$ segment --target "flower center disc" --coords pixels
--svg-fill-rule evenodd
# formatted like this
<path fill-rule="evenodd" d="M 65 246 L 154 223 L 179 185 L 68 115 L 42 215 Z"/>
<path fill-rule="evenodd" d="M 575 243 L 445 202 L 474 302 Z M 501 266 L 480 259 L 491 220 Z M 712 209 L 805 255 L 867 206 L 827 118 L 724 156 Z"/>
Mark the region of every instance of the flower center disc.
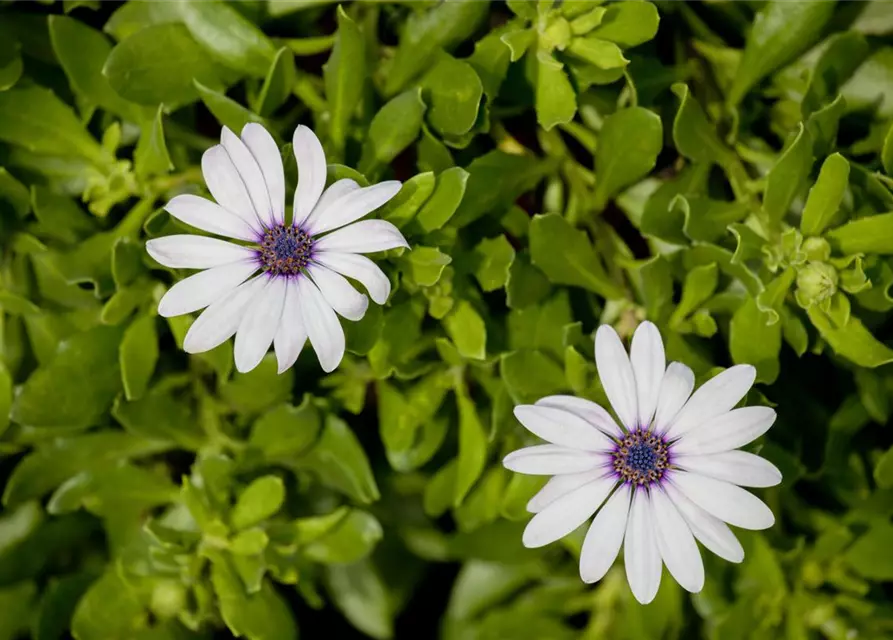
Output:
<path fill-rule="evenodd" d="M 613 455 L 613 468 L 623 481 L 641 486 L 657 482 L 661 479 L 668 466 L 668 448 L 663 439 L 648 431 L 638 431 L 628 434 L 621 440 Z"/>
<path fill-rule="evenodd" d="M 263 270 L 272 275 L 298 275 L 307 265 L 311 256 L 312 240 L 307 233 L 293 226 L 280 225 L 266 230 L 260 243 L 260 257 Z"/>

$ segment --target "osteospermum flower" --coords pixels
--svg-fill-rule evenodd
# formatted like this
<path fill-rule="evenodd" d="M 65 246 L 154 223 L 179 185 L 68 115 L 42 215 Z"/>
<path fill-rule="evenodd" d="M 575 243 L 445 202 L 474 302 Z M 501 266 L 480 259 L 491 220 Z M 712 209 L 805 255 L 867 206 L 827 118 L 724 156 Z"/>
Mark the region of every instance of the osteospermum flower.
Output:
<path fill-rule="evenodd" d="M 765 433 L 776 419 L 774 409 L 761 406 L 732 409 L 753 385 L 756 370 L 748 365 L 732 366 L 692 392 L 695 378 L 688 366 L 674 362 L 667 367 L 662 339 L 655 325 L 645 321 L 634 334 L 629 358 L 615 330 L 602 325 L 596 333 L 595 352 L 598 375 L 621 426 L 598 404 L 572 396 L 552 396 L 515 408 L 515 416 L 528 430 L 550 443 L 521 449 L 506 456 L 504 465 L 519 473 L 553 476 L 526 506 L 534 515 L 523 533 L 523 545 L 534 549 L 564 537 L 596 514 L 585 537 L 580 558 L 580 575 L 585 582 L 597 582 L 608 572 L 623 545 L 626 575 L 634 596 L 644 605 L 656 596 L 664 563 L 677 582 L 691 593 L 702 590 L 705 574 L 696 539 L 717 555 L 732 562 L 741 562 L 745 552 L 726 523 L 753 531 L 773 526 L 774 518 L 770 508 L 740 486 L 767 487 L 781 482 L 780 470 L 759 456 L 737 449 Z"/>
<path fill-rule="evenodd" d="M 205 269 L 173 285 L 159 303 L 158 313 L 166 318 L 205 309 L 186 334 L 183 349 L 191 354 L 211 350 L 235 334 L 234 356 L 236 368 L 243 373 L 254 368 L 273 344 L 280 373 L 293 365 L 308 337 L 325 372 L 335 370 L 344 355 L 345 335 L 336 314 L 353 321 L 363 318 L 369 301 L 350 284 L 345 276 L 361 283 L 375 302 L 383 305 L 390 293 L 390 282 L 383 272 L 363 254 L 409 245 L 395 226 L 383 220 L 359 220 L 391 199 L 401 188 L 400 182 L 390 181 L 362 188 L 352 179 L 339 180 L 324 190 L 328 168 L 321 142 L 309 128 L 298 125 L 292 140 L 299 173 L 291 222 L 285 219 L 285 179 L 280 151 L 270 134 L 259 124 L 247 124 L 240 137 L 224 126 L 220 143 L 204 152 L 201 166 L 207 186 L 216 203 L 194 195 L 177 195 L 164 208 L 178 220 L 207 232 L 244 242 L 236 243 L 197 235 L 173 235 L 148 241 L 147 250 L 159 263 L 172 268 Z"/>

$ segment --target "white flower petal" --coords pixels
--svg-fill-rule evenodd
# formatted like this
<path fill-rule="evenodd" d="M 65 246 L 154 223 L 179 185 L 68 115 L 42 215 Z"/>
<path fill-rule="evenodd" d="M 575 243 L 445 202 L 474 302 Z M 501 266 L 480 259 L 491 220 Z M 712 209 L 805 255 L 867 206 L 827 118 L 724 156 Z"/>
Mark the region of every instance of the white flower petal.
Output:
<path fill-rule="evenodd" d="M 302 226 L 308 229 L 315 228 L 315 224 L 324 213 L 331 208 L 333 204 L 347 194 L 360 189 L 359 183 L 349 178 L 343 178 L 338 180 L 324 190 L 321 196 L 310 214 L 304 222 Z"/>
<path fill-rule="evenodd" d="M 740 563 L 744 557 L 744 550 L 734 534 L 726 524 L 702 509 L 689 500 L 685 495 L 671 484 L 665 484 L 664 489 L 688 524 L 694 536 L 709 550 L 721 558 L 734 563 Z"/>
<path fill-rule="evenodd" d="M 671 482 L 694 503 L 721 520 L 735 526 L 752 530 L 760 530 L 770 528 L 776 522 L 772 511 L 758 498 L 736 485 L 697 474 L 683 471 L 674 471 L 670 477 Z"/>
<path fill-rule="evenodd" d="M 674 458 L 674 464 L 683 469 L 741 486 L 750 487 L 769 487 L 777 485 L 782 481 L 782 474 L 775 465 L 759 456 L 748 452 L 735 450 L 708 455 L 685 455 Z"/>
<path fill-rule="evenodd" d="M 536 402 L 536 406 L 545 406 L 563 410 L 574 414 L 583 419 L 607 435 L 617 438 L 623 438 L 623 432 L 608 412 L 602 407 L 596 403 L 585 399 L 567 395 L 546 396 Z"/>
<path fill-rule="evenodd" d="M 164 207 L 173 217 L 188 225 L 207 232 L 231 238 L 252 241 L 256 241 L 258 237 L 258 231 L 244 220 L 216 203 L 192 194 L 183 194 L 174 197 Z"/>
<path fill-rule="evenodd" d="M 538 513 L 557 499 L 570 492 L 584 485 L 605 475 L 606 470 L 601 468 L 583 472 L 553 476 L 528 502 L 526 506 L 527 511 L 531 513 Z"/>
<path fill-rule="evenodd" d="M 642 604 L 649 604 L 654 598 L 659 588 L 662 569 L 661 558 L 656 539 L 649 494 L 643 490 L 637 490 L 633 496 L 624 542 L 624 555 L 626 574 L 633 595 Z"/>
<path fill-rule="evenodd" d="M 383 205 L 396 195 L 401 190 L 401 183 L 397 181 L 387 181 L 340 195 L 338 199 L 328 204 L 326 208 L 318 207 L 308 221 L 310 234 L 324 233 L 344 226 L 362 218 Z"/>
<path fill-rule="evenodd" d="M 320 141 L 312 130 L 303 125 L 299 125 L 293 135 L 293 148 L 297 163 L 298 171 L 298 184 L 294 198 L 293 225 L 302 226 L 316 205 L 324 189 L 327 177 L 327 168 L 325 154 Z"/>
<path fill-rule="evenodd" d="M 636 384 L 630 360 L 615 330 L 606 324 L 597 329 L 595 341 L 595 358 L 599 379 L 614 410 L 623 425 L 630 431 L 637 428 L 637 407 Z"/>
<path fill-rule="evenodd" d="M 549 442 L 563 446 L 591 451 L 610 451 L 614 443 L 603 433 L 586 421 L 574 414 L 560 409 L 539 405 L 521 405 L 514 408 L 514 415 L 529 431 Z"/>
<path fill-rule="evenodd" d="M 546 445 L 536 445 L 520 449 L 510 453 L 503 459 L 504 466 L 509 470 L 530 475 L 548 475 L 571 474 L 582 472 L 604 467 L 609 460 L 605 455 L 563 447 L 556 445 L 548 444 Z"/>
<path fill-rule="evenodd" d="M 689 398 L 694 387 L 695 377 L 691 369 L 685 365 L 674 361 L 667 368 L 662 379 L 655 416 L 653 421 L 656 433 L 664 433 L 672 421 Z"/>
<path fill-rule="evenodd" d="M 271 278 L 245 314 L 237 330 L 234 348 L 234 359 L 236 368 L 241 374 L 253 370 L 261 361 L 269 349 L 279 326 L 285 297 L 286 281 L 282 278 Z"/>
<path fill-rule="evenodd" d="M 299 298 L 300 294 L 297 279 L 287 279 L 286 284 L 285 300 L 279 326 L 274 339 L 274 347 L 278 364 L 278 373 L 282 373 L 289 368 L 294 365 L 307 339 L 307 334 L 301 314 Z"/>
<path fill-rule="evenodd" d="M 330 252 L 314 252 L 314 260 L 332 270 L 361 283 L 367 290 L 373 301 L 380 305 L 386 303 L 391 291 L 391 283 L 382 270 L 368 258 L 359 254 Z"/>
<path fill-rule="evenodd" d="M 735 409 L 712 419 L 708 422 L 685 433 L 673 446 L 673 452 L 681 455 L 717 453 L 734 449 L 749 443 L 766 432 L 775 421 L 776 413 L 772 408 L 761 406 L 752 406 Z"/>
<path fill-rule="evenodd" d="M 321 251 L 356 253 L 368 253 L 409 246 L 404 237 L 394 225 L 384 220 L 363 220 L 337 230 L 317 240 L 315 246 L 316 250 Z"/>
<path fill-rule="evenodd" d="M 260 219 L 255 210 L 244 181 L 226 150 L 222 145 L 216 145 L 206 150 L 202 157 L 202 171 L 208 190 L 220 205 L 240 218 L 257 232 L 262 230 Z"/>
<path fill-rule="evenodd" d="M 700 592 L 704 586 L 705 576 L 703 563 L 696 543 L 690 528 L 671 500 L 661 488 L 653 488 L 650 493 L 652 511 L 658 548 L 664 563 L 671 574 L 680 585 L 688 591 L 694 593 Z"/>
<path fill-rule="evenodd" d="M 638 425 L 643 428 L 650 425 L 657 406 L 661 383 L 666 367 L 666 361 L 664 347 L 660 333 L 654 324 L 646 321 L 641 323 L 636 330 L 632 339 L 630 354 L 630 359 L 635 379 L 638 413 Z"/>
<path fill-rule="evenodd" d="M 345 335 L 336 314 L 317 287 L 309 278 L 303 277 L 297 279 L 301 316 L 310 341 L 316 353 L 322 369 L 327 373 L 333 371 L 340 363 L 343 357 L 345 349 Z"/>
<path fill-rule="evenodd" d="M 244 283 L 207 308 L 192 325 L 185 336 L 183 348 L 188 353 L 194 354 L 208 351 L 220 345 L 235 333 L 245 312 L 255 297 L 262 289 L 265 283 L 265 278 L 256 277 Z"/>
<path fill-rule="evenodd" d="M 261 170 L 267 189 L 272 210 L 273 223 L 280 225 L 284 223 L 285 198 L 285 184 L 283 163 L 280 151 L 274 139 L 262 125 L 255 123 L 248 123 L 242 129 L 241 138 L 251 153 Z"/>
<path fill-rule="evenodd" d="M 253 259 L 257 253 L 252 249 L 214 238 L 184 234 L 178 234 L 148 240 L 146 244 L 147 252 L 159 263 L 171 268 L 205 269 L 231 263 Z"/>
<path fill-rule="evenodd" d="M 255 260 L 251 259 L 211 268 L 188 277 L 174 284 L 161 299 L 158 306 L 158 314 L 164 317 L 171 317 L 186 314 L 206 307 L 224 296 L 251 276 L 258 268 Z"/>
<path fill-rule="evenodd" d="M 626 529 L 630 504 L 630 491 L 627 484 L 623 484 L 614 493 L 596 515 L 585 537 L 582 547 L 580 559 L 580 576 L 585 583 L 592 583 L 601 580 L 613 564 L 620 550 Z"/>
<path fill-rule="evenodd" d="M 612 476 L 603 476 L 569 492 L 554 501 L 533 517 L 526 527 L 522 536 L 522 542 L 526 548 L 537 548 L 555 541 L 569 534 L 589 519 L 602 503 L 617 482 Z"/>
<path fill-rule="evenodd" d="M 221 142 L 243 182 L 254 210 L 262 223 L 269 228 L 275 223 L 269 194 L 264 176 L 256 159 L 244 142 L 225 125 L 221 133 Z"/>
<path fill-rule="evenodd" d="M 368 300 L 366 296 L 356 291 L 350 283 L 341 275 L 321 265 L 312 264 L 306 269 L 323 295 L 327 303 L 340 315 L 352 321 L 360 321 L 368 308 Z"/>
<path fill-rule="evenodd" d="M 667 437 L 674 439 L 718 416 L 731 410 L 744 396 L 753 385 L 756 373 L 755 368 L 749 365 L 736 365 L 722 372 L 698 388 L 674 418 L 667 431 Z"/>

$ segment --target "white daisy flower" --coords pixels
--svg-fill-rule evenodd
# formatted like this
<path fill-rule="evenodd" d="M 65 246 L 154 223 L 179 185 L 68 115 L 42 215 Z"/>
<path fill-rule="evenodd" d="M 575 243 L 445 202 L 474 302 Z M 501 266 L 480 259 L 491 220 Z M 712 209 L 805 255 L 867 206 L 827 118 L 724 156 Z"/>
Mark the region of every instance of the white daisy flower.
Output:
<path fill-rule="evenodd" d="M 166 318 L 205 309 L 191 327 L 184 340 L 184 350 L 192 354 L 208 351 L 235 335 L 234 358 L 238 372 L 253 370 L 273 344 L 280 374 L 293 365 L 308 337 L 324 371 L 330 372 L 339 365 L 345 350 L 345 335 L 336 314 L 353 321 L 363 318 L 369 299 L 357 291 L 344 276 L 362 283 L 375 303 L 384 304 L 390 295 L 390 280 L 365 254 L 409 245 L 394 225 L 382 220 L 359 220 L 390 200 L 402 188 L 399 181 L 389 181 L 362 188 L 352 179 L 339 180 L 324 190 L 327 174 L 326 156 L 317 137 L 308 127 L 298 126 L 292 139 L 299 174 L 291 223 L 285 220 L 285 177 L 280 152 L 271 135 L 259 124 L 246 124 L 240 137 L 224 126 L 220 144 L 208 149 L 202 157 L 202 170 L 208 189 L 217 203 L 194 195 L 176 195 L 165 207 L 174 218 L 201 230 L 247 243 L 235 243 L 197 235 L 173 235 L 147 241 L 149 255 L 167 267 L 205 270 L 173 285 L 159 303 L 158 313 Z"/>
<path fill-rule="evenodd" d="M 663 563 L 679 584 L 692 593 L 702 590 L 705 572 L 695 539 L 718 556 L 735 563 L 743 561 L 744 551 L 727 524 L 758 531 L 774 525 L 773 512 L 760 500 L 739 487 L 770 487 L 782 481 L 777 467 L 755 454 L 736 450 L 766 432 L 775 420 L 775 410 L 761 406 L 733 409 L 755 382 L 755 369 L 748 365 L 732 366 L 692 392 L 695 378 L 688 366 L 675 362 L 667 366 L 661 335 L 652 323 L 646 322 L 637 327 L 628 356 L 615 330 L 602 325 L 596 333 L 595 354 L 599 377 L 621 426 L 598 404 L 571 396 L 551 396 L 515 409 L 516 418 L 531 432 L 550 443 L 512 451 L 504 460 L 505 467 L 518 473 L 553 476 L 526 506 L 534 515 L 523 533 L 523 544 L 530 548 L 542 547 L 567 535 L 595 515 L 583 542 L 579 572 L 585 583 L 597 582 L 608 572 L 623 545 L 627 579 L 636 600 L 647 605 L 658 592 Z"/>

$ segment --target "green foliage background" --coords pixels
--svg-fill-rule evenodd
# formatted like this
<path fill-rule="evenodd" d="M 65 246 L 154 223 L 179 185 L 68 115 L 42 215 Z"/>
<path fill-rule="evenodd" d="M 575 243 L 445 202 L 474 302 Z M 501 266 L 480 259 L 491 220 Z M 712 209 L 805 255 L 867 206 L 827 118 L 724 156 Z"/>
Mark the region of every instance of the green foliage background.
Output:
<path fill-rule="evenodd" d="M 322 0 L 107 3 L 53 0 L 0 5 L 0 476 L 0 637 L 154 640 L 240 636 L 263 640 L 328 637 L 518 639 L 785 638 L 893 638 L 893 451 L 890 438 L 893 284 L 893 3 L 777 2 L 379 2 L 335 4 Z M 666 575 L 655 603 L 643 608 L 631 598 L 620 563 L 594 589 L 578 580 L 576 565 L 583 532 L 539 551 L 521 548 L 526 502 L 543 481 L 505 472 L 500 457 L 532 440 L 511 415 L 512 405 L 560 392 L 606 401 L 594 373 L 592 331 L 610 322 L 626 337 L 644 317 L 660 325 L 670 357 L 688 363 L 702 381 L 732 362 L 756 364 L 759 384 L 749 401 L 776 405 L 780 419 L 756 448 L 784 471 L 783 485 L 760 493 L 777 514 L 777 526 L 763 533 L 740 532 L 747 554 L 743 565 L 727 565 L 704 551 L 708 577 L 703 593 L 689 597 Z M 327 147 L 330 180 L 399 178 L 404 189 L 380 214 L 400 227 L 413 246 L 381 257 L 395 288 L 389 304 L 348 325 L 348 354 L 338 371 L 325 377 L 308 346 L 295 368 L 279 377 L 272 358 L 247 375 L 233 373 L 231 344 L 191 357 L 178 348 L 192 319 L 156 317 L 157 299 L 182 274 L 156 265 L 144 252 L 145 239 L 184 230 L 160 208 L 176 192 L 204 193 L 198 161 L 225 125 L 237 130 L 248 121 L 263 122 L 281 141 L 292 190 L 297 178 L 288 141 L 297 123 L 312 125 Z"/>

